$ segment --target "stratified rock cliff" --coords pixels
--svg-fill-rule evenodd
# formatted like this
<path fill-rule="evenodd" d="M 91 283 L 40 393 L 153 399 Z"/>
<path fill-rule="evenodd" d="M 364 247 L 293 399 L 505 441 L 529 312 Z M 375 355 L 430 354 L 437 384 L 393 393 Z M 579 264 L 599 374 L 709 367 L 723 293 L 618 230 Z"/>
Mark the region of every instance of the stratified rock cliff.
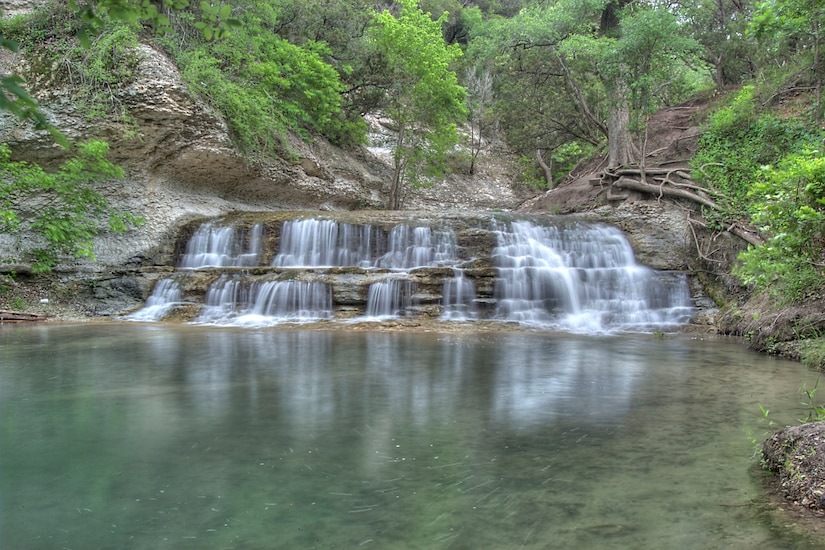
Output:
<path fill-rule="evenodd" d="M 126 262 L 155 263 L 158 250 L 167 249 L 177 225 L 194 216 L 217 215 L 236 210 L 342 210 L 383 208 L 391 169 L 383 159 L 366 148 L 345 151 L 317 136 L 311 143 L 295 137 L 290 141 L 291 157 L 248 160 L 235 148 L 221 116 L 188 91 L 175 65 L 161 52 L 146 44 L 139 46 L 138 78 L 114 91 L 113 96 L 128 115 L 128 120 L 113 118 L 88 120 L 79 106 L 70 82 L 34 73 L 26 57 L 3 50 L 0 54 L 0 72 L 22 74 L 52 123 L 74 143 L 92 138 L 107 140 L 111 147 L 111 159 L 126 169 L 127 178 L 99 185 L 101 190 L 115 206 L 146 218 L 146 225 L 123 236 L 102 236 L 96 245 L 97 266 L 120 265 Z M 512 186 L 512 166 L 506 154 L 483 157 L 476 177 L 453 175 L 427 189 L 414 190 L 404 205 L 412 209 L 516 209 L 521 199 Z M 14 158 L 56 167 L 69 153 L 54 143 L 48 133 L 34 131 L 31 126 L 5 114 L 0 114 L 0 141 L 10 144 Z M 0 247 L 10 241 L 0 238 Z"/>

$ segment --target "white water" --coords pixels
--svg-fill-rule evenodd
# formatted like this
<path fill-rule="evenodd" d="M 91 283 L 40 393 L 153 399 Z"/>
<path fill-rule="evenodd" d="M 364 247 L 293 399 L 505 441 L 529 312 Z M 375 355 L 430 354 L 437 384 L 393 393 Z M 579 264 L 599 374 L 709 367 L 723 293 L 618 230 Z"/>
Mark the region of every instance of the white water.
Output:
<path fill-rule="evenodd" d="M 195 322 L 211 324 L 264 325 L 280 322 L 300 322 L 334 318 L 333 289 L 328 282 L 319 282 L 319 270 L 335 267 L 352 267 L 373 270 L 364 314 L 356 320 L 373 320 L 409 315 L 418 304 L 415 269 L 453 266 L 453 275 L 443 277 L 440 305 L 436 302 L 442 320 L 464 321 L 488 318 L 577 333 L 644 332 L 675 329 L 687 323 L 694 312 L 685 275 L 661 272 L 637 264 L 630 244 L 620 230 L 599 224 L 540 226 L 524 220 L 504 224 L 492 223 L 498 242 L 492 253 L 492 263 L 498 270 L 492 307 L 479 312 L 476 288 L 458 266 L 475 258 L 464 257 L 453 229 L 400 224 L 387 231 L 377 226 L 348 224 L 330 220 L 300 219 L 282 223 L 279 251 L 273 256 L 272 267 L 288 268 L 290 281 L 278 273 L 252 279 L 239 273 L 219 277 L 206 292 L 204 308 Z M 183 269 L 259 266 L 262 260 L 263 224 L 246 229 L 210 221 L 202 225 L 190 239 L 178 265 Z M 181 297 L 159 283 L 145 309 L 131 317 L 140 320 L 160 320 Z M 491 301 L 487 290 L 483 303 Z"/>
<path fill-rule="evenodd" d="M 144 307 L 125 318 L 129 320 L 148 322 L 159 321 L 163 319 L 171 309 L 181 301 L 182 295 L 179 283 L 173 279 L 162 279 L 156 282 L 152 293 L 147 299 Z"/>
<path fill-rule="evenodd" d="M 461 270 L 456 270 L 453 278 L 445 280 L 442 294 L 443 306 L 442 319 L 447 320 L 462 321 L 478 319 L 479 315 L 475 302 L 477 298 L 474 284 L 466 278 Z"/>
<path fill-rule="evenodd" d="M 233 225 L 223 226 L 209 222 L 202 225 L 193 235 L 188 242 L 185 253 L 180 258 L 178 267 L 182 269 L 194 269 L 214 267 L 251 267 L 259 265 L 263 236 L 263 228 L 261 224 L 256 224 L 250 229 L 239 228 Z"/>
<path fill-rule="evenodd" d="M 302 322 L 329 319 L 332 315 L 332 293 L 328 284 L 296 281 L 271 281 L 252 283 L 246 282 L 239 278 L 223 276 L 211 285 L 205 297 L 205 307 L 197 319 L 197 323 L 221 325 L 264 326 L 282 322 Z"/>
<path fill-rule="evenodd" d="M 455 235 L 452 230 L 423 227 L 396 226 L 387 233 L 375 226 L 346 224 L 328 220 L 302 219 L 284 222 L 282 230 L 280 250 L 273 260 L 272 265 L 278 267 L 353 267 L 407 270 L 419 267 L 432 267 L 457 263 Z"/>
<path fill-rule="evenodd" d="M 303 219 L 284 222 L 281 232 L 280 250 L 273 260 L 272 265 L 278 267 L 340 267 L 353 266 L 365 268 L 373 266 L 376 256 L 376 250 L 383 246 L 382 242 L 387 239 L 375 228 L 368 225 L 345 224 L 329 220 Z"/>
<path fill-rule="evenodd" d="M 404 279 L 389 279 L 371 284 L 369 288 L 365 316 L 365 320 L 377 320 L 402 316 L 414 303 L 415 284 Z"/>
<path fill-rule="evenodd" d="M 684 276 L 664 277 L 651 269 L 637 264 L 629 243 L 618 229 L 602 225 L 578 225 L 566 228 L 539 226 L 526 222 L 514 222 L 498 233 L 498 245 L 494 252 L 494 262 L 501 275 L 496 286 L 497 318 L 585 333 L 616 331 L 648 331 L 671 328 L 688 322 L 692 313 L 690 296 Z"/>

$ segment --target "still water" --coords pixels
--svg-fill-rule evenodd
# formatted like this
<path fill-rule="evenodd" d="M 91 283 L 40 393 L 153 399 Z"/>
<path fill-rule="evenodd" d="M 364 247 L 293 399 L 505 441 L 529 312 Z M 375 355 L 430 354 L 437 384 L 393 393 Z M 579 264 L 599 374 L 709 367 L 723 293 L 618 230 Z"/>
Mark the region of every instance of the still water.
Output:
<path fill-rule="evenodd" d="M 677 336 L 579 336 L 528 332 L 445 334 L 249 329 L 111 324 L 0 326 L 0 547 L 5 550 L 367 548 L 414 549 L 608 549 L 813 548 L 770 524 L 760 512 L 764 494 L 753 462 L 754 441 L 767 431 L 758 408 L 764 405 L 779 424 L 793 423 L 803 413 L 798 390 L 816 383 L 816 376 L 799 365 L 748 352 L 736 343 Z"/>

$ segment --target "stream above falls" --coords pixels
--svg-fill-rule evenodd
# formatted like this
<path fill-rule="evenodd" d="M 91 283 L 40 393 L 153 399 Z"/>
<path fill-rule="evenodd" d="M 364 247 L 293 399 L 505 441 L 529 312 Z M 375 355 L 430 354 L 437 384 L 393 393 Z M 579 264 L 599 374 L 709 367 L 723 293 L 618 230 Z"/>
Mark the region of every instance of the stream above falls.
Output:
<path fill-rule="evenodd" d="M 334 321 L 365 322 L 417 318 L 459 322 L 502 321 L 526 326 L 581 333 L 674 331 L 689 323 L 694 310 L 685 273 L 654 270 L 638 263 L 627 237 L 618 229 L 606 224 L 550 217 L 475 216 L 430 218 L 374 213 L 368 223 L 342 214 L 302 213 L 247 214 L 192 222 L 181 229 L 174 254 L 175 273 L 158 280 L 144 307 L 126 317 L 131 320 L 152 322 L 173 318 L 200 324 L 247 326 Z"/>

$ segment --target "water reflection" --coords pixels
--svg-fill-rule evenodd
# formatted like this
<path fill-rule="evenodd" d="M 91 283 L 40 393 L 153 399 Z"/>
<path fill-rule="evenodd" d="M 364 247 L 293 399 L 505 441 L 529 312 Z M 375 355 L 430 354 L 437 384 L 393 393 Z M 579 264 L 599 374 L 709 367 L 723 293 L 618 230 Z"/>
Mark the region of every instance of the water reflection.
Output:
<path fill-rule="evenodd" d="M 47 548 L 293 548 L 308 547 L 457 548 L 603 548 L 805 548 L 805 541 L 785 539 L 762 524 L 750 505 L 760 489 L 749 474 L 752 436 L 760 432 L 758 404 L 795 418 L 798 390 L 812 376 L 800 366 L 748 353 L 738 346 L 677 338 L 601 337 L 519 333 L 438 335 L 370 332 L 250 331 L 128 325 L 2 327 L 0 339 L 0 547 L 21 550 Z"/>

